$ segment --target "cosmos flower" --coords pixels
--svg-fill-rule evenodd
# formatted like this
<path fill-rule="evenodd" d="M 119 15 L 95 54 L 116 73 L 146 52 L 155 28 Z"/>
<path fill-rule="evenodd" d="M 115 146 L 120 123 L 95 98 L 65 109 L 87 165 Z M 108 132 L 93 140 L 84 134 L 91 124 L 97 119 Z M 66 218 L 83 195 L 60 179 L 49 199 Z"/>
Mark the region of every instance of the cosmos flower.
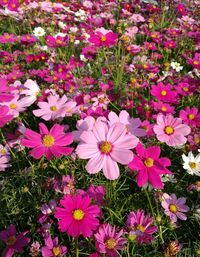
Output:
<path fill-rule="evenodd" d="M 49 131 L 45 125 L 46 124 L 40 123 L 39 124 L 40 133 L 38 133 L 32 130 L 28 129 L 26 129 L 24 133 L 24 137 L 21 141 L 22 145 L 30 148 L 34 148 L 28 153 L 36 159 L 40 159 L 44 154 L 48 160 L 52 159 L 54 157 L 58 158 L 62 155 L 68 155 L 72 153 L 73 148 L 67 146 L 73 142 L 73 135 L 70 133 L 64 133 L 64 126 L 58 125 L 60 124 L 55 124 Z"/>
<path fill-rule="evenodd" d="M 151 243 L 154 239 L 152 235 L 154 233 L 157 231 L 157 226 L 152 226 L 153 222 L 153 219 L 149 217 L 151 216 L 148 213 L 145 217 L 145 214 L 143 210 L 137 210 L 129 213 L 126 224 L 128 228 L 129 234 L 129 238 L 132 240 L 136 240 L 136 243 L 139 244 L 147 244 Z"/>
<path fill-rule="evenodd" d="M 174 118 L 171 114 L 167 114 L 165 117 L 163 114 L 158 114 L 157 117 L 157 122 L 156 126 L 155 124 L 153 129 L 159 141 L 164 142 L 169 146 L 177 146 L 185 144 L 187 142 L 187 138 L 185 136 L 189 135 L 191 131 L 190 127 L 188 125 L 184 124 L 182 124 L 182 119 L 178 118 Z"/>
<path fill-rule="evenodd" d="M 105 255 L 107 256 L 114 257 L 118 257 L 119 255 L 118 251 L 123 249 L 124 248 L 124 244 L 128 241 L 126 239 L 122 237 L 124 232 L 121 229 L 118 233 L 115 227 L 113 227 L 109 224 L 102 224 L 104 225 L 100 226 L 97 232 L 94 236 L 95 237 L 96 245 L 98 252 L 107 254 Z"/>
<path fill-rule="evenodd" d="M 92 235 L 92 232 L 96 229 L 99 224 L 99 220 L 97 219 L 100 215 L 100 208 L 96 205 L 92 205 L 91 203 L 92 199 L 88 196 L 76 195 L 70 196 L 72 195 L 66 195 L 65 194 L 64 199 L 60 200 L 60 203 L 63 208 L 57 207 L 55 211 L 55 217 L 59 219 L 59 230 L 62 232 L 67 232 L 69 236 L 78 237 L 79 235 L 83 235 L 84 237 L 88 237 Z"/>
<path fill-rule="evenodd" d="M 139 187 L 144 186 L 148 181 L 154 188 L 161 189 L 163 188 L 163 183 L 162 183 L 160 175 L 165 174 L 172 174 L 166 167 L 170 166 L 171 164 L 170 160 L 167 158 L 159 158 L 160 154 L 160 147 L 158 146 L 152 146 L 145 149 L 142 145 L 142 144 L 139 143 L 136 148 L 137 155 L 134 155 L 133 159 L 128 165 L 130 169 L 138 171 L 136 177 L 136 181 Z"/>
<path fill-rule="evenodd" d="M 6 245 L 6 247 L 3 252 L 3 256 L 7 257 L 11 257 L 13 256 L 15 252 L 22 253 L 23 251 L 23 247 L 27 245 L 29 243 L 30 239 L 24 236 L 28 233 L 28 231 L 17 234 L 16 230 L 15 225 L 11 224 L 6 230 L 0 232 L 0 240 L 2 240 Z"/>
<path fill-rule="evenodd" d="M 7 123 L 13 119 L 13 115 L 10 115 L 9 112 L 9 108 L 6 106 L 0 106 L 0 128 L 2 127 Z"/>
<path fill-rule="evenodd" d="M 183 167 L 187 172 L 188 173 L 192 175 L 194 175 L 194 174 L 198 176 L 200 176 L 200 154 L 198 154 L 195 158 L 192 152 L 189 152 L 187 157 L 185 154 L 182 154 L 182 158 L 184 162 L 183 165 Z"/>
<path fill-rule="evenodd" d="M 67 252 L 67 247 L 62 245 L 59 245 L 58 242 L 58 237 L 55 237 L 53 240 L 50 235 L 46 238 L 45 239 L 45 245 L 41 248 L 42 256 L 45 257 L 64 256 Z"/>
<path fill-rule="evenodd" d="M 186 220 L 187 218 L 187 217 L 184 213 L 189 211 L 190 210 L 188 206 L 186 204 L 185 206 L 186 198 L 184 197 L 177 198 L 175 194 L 169 195 L 166 193 L 164 193 L 162 197 L 163 198 L 163 202 L 162 200 L 161 204 L 164 209 L 165 214 L 170 217 L 170 218 L 173 223 L 177 222 L 177 218 L 179 218 L 181 220 Z"/>
<path fill-rule="evenodd" d="M 86 165 L 86 169 L 88 173 L 93 174 L 99 172 L 102 168 L 105 177 L 111 180 L 117 179 L 119 176 L 119 168 L 116 162 L 118 162 L 124 165 L 129 163 L 132 160 L 133 154 L 130 150 L 136 146 L 139 140 L 135 136 L 126 134 L 126 130 L 124 125 L 120 123 L 116 123 L 110 126 L 103 121 L 99 121 L 94 124 L 92 131 L 84 131 L 80 137 L 81 141 L 77 147 L 76 152 L 81 159 L 90 159 Z"/>

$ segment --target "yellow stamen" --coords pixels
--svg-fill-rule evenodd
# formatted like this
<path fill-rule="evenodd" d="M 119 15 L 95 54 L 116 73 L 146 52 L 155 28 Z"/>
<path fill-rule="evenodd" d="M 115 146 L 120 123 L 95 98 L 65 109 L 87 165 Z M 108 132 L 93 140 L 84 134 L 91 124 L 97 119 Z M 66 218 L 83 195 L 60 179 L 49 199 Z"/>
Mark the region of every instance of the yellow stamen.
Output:
<path fill-rule="evenodd" d="M 166 90 L 162 90 L 161 93 L 162 96 L 166 96 L 167 95 L 167 91 Z"/>
<path fill-rule="evenodd" d="M 191 169 L 196 169 L 197 165 L 195 162 L 190 162 L 189 165 Z"/>
<path fill-rule="evenodd" d="M 151 158 L 147 158 L 144 162 L 145 166 L 148 167 L 152 167 L 154 164 L 154 160 Z"/>
<path fill-rule="evenodd" d="M 56 106 L 52 106 L 51 105 L 50 110 L 54 112 L 58 110 Z"/>
<path fill-rule="evenodd" d="M 112 147 L 111 143 L 110 143 L 107 141 L 103 141 L 100 145 L 100 149 L 102 153 L 107 154 L 111 152 Z"/>
<path fill-rule="evenodd" d="M 117 243 L 115 239 L 113 238 L 109 238 L 109 239 L 105 241 L 106 248 L 108 248 L 110 250 L 114 249 L 116 247 Z"/>
<path fill-rule="evenodd" d="M 60 247 L 59 246 L 57 247 L 53 247 L 52 251 L 53 251 L 54 256 L 56 256 L 60 255 Z"/>
<path fill-rule="evenodd" d="M 8 106 L 12 109 L 16 109 L 17 107 L 18 106 L 14 103 L 12 103 Z"/>
<path fill-rule="evenodd" d="M 12 246 L 10 245 L 14 245 L 17 240 L 15 236 L 14 235 L 9 237 L 8 236 L 7 242 L 6 240 L 7 245 Z"/>
<path fill-rule="evenodd" d="M 49 135 L 45 135 L 43 138 L 42 142 L 45 147 L 50 147 L 54 144 L 55 140 L 53 136 Z"/>
<path fill-rule="evenodd" d="M 188 117 L 191 121 L 192 120 L 195 118 L 193 114 L 189 114 Z"/>
<path fill-rule="evenodd" d="M 73 217 L 74 219 L 79 221 L 83 219 L 85 215 L 85 214 L 81 209 L 77 209 L 73 211 Z"/>
<path fill-rule="evenodd" d="M 107 41 L 106 40 L 106 37 L 105 36 L 101 36 L 100 40 L 103 42 Z"/>
<path fill-rule="evenodd" d="M 142 232 L 143 232 L 145 231 L 145 227 L 139 224 L 138 224 L 136 228 L 138 228 L 136 229 Z"/>
<path fill-rule="evenodd" d="M 171 204 L 169 205 L 169 209 L 172 213 L 176 213 L 177 211 L 177 206 L 173 204 Z"/>
<path fill-rule="evenodd" d="M 174 133 L 174 131 L 173 127 L 169 126 L 166 126 L 164 130 L 167 135 L 170 135 Z"/>

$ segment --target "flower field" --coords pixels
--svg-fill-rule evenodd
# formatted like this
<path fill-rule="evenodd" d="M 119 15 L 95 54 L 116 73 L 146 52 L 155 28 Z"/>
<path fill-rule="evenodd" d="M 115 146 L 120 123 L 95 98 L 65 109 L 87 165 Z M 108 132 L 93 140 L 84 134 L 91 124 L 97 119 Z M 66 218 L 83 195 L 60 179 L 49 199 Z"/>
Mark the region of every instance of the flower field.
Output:
<path fill-rule="evenodd" d="M 200 256 L 200 107 L 200 29 L 199 0 L 186 1 L 166 0 L 73 0 L 69 1 L 11 0 L 0 0 L 0 253 L 2 257 L 34 256 L 43 257 L 59 256 L 82 257 L 191 257 Z"/>

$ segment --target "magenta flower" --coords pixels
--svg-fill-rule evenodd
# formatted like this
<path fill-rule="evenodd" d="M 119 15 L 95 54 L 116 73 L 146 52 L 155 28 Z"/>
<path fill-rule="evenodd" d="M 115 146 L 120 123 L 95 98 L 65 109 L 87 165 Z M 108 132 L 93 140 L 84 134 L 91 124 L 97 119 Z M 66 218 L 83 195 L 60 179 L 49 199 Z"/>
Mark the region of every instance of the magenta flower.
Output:
<path fill-rule="evenodd" d="M 68 145 L 72 143 L 73 141 L 73 137 L 72 133 L 64 133 L 64 126 L 58 125 L 60 124 L 55 124 L 49 131 L 45 125 L 46 124 L 40 123 L 39 124 L 40 133 L 34 132 L 33 130 L 27 129 L 25 130 L 24 135 L 25 138 L 21 140 L 21 144 L 26 147 L 33 148 L 29 153 L 32 156 L 36 159 L 40 159 L 42 157 L 41 156 L 45 155 L 48 160 L 52 159 L 54 157 L 58 158 L 62 155 L 68 155 L 72 153 L 73 148 L 69 147 L 65 147 Z"/>
<path fill-rule="evenodd" d="M 59 228 L 61 232 L 66 232 L 67 230 L 68 235 L 74 237 L 78 237 L 79 235 L 83 235 L 84 237 L 88 237 L 92 235 L 93 231 L 96 229 L 99 224 L 99 220 L 97 219 L 100 215 L 100 208 L 96 205 L 92 205 L 91 203 L 92 199 L 88 196 L 76 195 L 73 196 L 69 195 L 65 195 L 63 200 L 60 200 L 60 203 L 64 208 L 57 207 L 55 213 L 55 217 L 59 219 Z"/>
<path fill-rule="evenodd" d="M 13 116 L 14 115 L 10 115 L 9 112 L 9 108 L 6 106 L 0 106 L 0 128 L 2 127 L 7 123 L 12 120 Z"/>
<path fill-rule="evenodd" d="M 42 255 L 44 257 L 64 256 L 67 252 L 67 247 L 62 245 L 59 245 L 58 242 L 58 237 L 57 237 L 52 240 L 51 236 L 47 236 L 49 237 L 45 238 L 45 247 L 44 245 L 41 249 Z"/>
<path fill-rule="evenodd" d="M 122 229 L 118 232 L 117 232 L 115 227 L 113 227 L 109 224 L 102 224 L 104 225 L 100 226 L 97 232 L 94 236 L 95 236 L 96 243 L 96 247 L 98 251 L 98 252 L 107 254 L 106 255 L 106 256 L 115 257 L 119 256 L 118 250 L 122 250 L 124 248 L 124 244 L 128 241 L 126 239 L 122 237 L 123 233 L 124 233 Z"/>
<path fill-rule="evenodd" d="M 117 34 L 113 33 L 115 32 L 109 31 L 107 33 L 103 33 L 99 31 L 97 31 L 96 34 L 90 34 L 90 38 L 87 40 L 92 43 L 96 46 L 101 47 L 110 47 L 116 45 L 117 41 Z"/>
<path fill-rule="evenodd" d="M 136 243 L 139 244 L 148 244 L 155 239 L 151 235 L 157 231 L 157 226 L 152 226 L 153 222 L 153 219 L 149 217 L 151 216 L 149 214 L 145 216 L 145 214 L 143 210 L 136 210 L 138 211 L 130 212 L 130 214 L 128 216 L 126 224 L 128 228 L 129 232 L 129 238 L 132 240 L 136 240 Z"/>
<path fill-rule="evenodd" d="M 10 101 L 14 98 L 14 94 L 13 96 L 12 92 L 14 90 L 16 89 L 13 87 L 7 86 L 7 80 L 3 78 L 1 78 L 0 81 L 0 86 L 1 84 L 0 91 L 0 102 L 3 103 L 1 102 L 6 102 Z"/>
<path fill-rule="evenodd" d="M 152 85 L 151 93 L 153 97 L 154 96 L 157 100 L 164 102 L 174 102 L 174 98 L 175 100 L 177 95 L 176 91 L 174 91 L 172 90 L 172 86 L 169 84 L 165 85 L 161 82 L 160 81 L 156 87 L 156 85 Z"/>
<path fill-rule="evenodd" d="M 157 117 L 157 124 L 153 126 L 155 127 L 153 129 L 159 141 L 164 142 L 169 146 L 176 146 L 185 144 L 187 142 L 187 138 L 185 136 L 189 135 L 191 131 L 190 127 L 188 125 L 184 124 L 182 124 L 182 119 L 178 118 L 174 118 L 171 114 L 167 114 L 165 117 L 163 114 L 159 114 Z"/>
<path fill-rule="evenodd" d="M 29 243 L 30 239 L 24 236 L 28 233 L 28 231 L 20 233 L 21 234 L 16 235 L 16 232 L 15 225 L 11 224 L 6 230 L 0 232 L 0 240 L 1 240 L 6 244 L 6 248 L 4 250 L 2 254 L 4 254 L 1 256 L 9 257 L 13 256 L 14 252 L 22 253 L 23 249 L 23 247 L 27 245 Z"/>
<path fill-rule="evenodd" d="M 187 218 L 187 217 L 184 213 L 189 211 L 189 208 L 186 204 L 185 206 L 186 199 L 185 197 L 181 197 L 177 199 L 176 195 L 175 194 L 169 195 L 166 193 L 164 193 L 162 197 L 163 199 L 162 203 L 161 204 L 164 209 L 165 214 L 170 217 L 170 218 L 173 223 L 177 222 L 177 218 L 179 218 L 181 220 L 186 220 Z"/>
<path fill-rule="evenodd" d="M 143 186 L 148 182 L 155 188 L 159 189 L 163 189 L 163 184 L 161 180 L 160 175 L 165 174 L 172 174 L 166 167 L 170 166 L 171 164 L 170 160 L 167 158 L 159 158 L 160 154 L 160 147 L 158 146 L 153 146 L 149 147 L 146 149 L 139 143 L 136 148 L 137 155 L 134 155 L 133 159 L 128 165 L 130 169 L 138 171 L 136 177 L 136 181 L 138 186 L 142 187 Z"/>
<path fill-rule="evenodd" d="M 185 122 L 183 123 L 185 123 L 192 127 L 200 126 L 200 113 L 198 113 L 198 109 L 194 107 L 192 108 L 188 107 L 187 106 L 185 110 L 181 110 L 180 113 L 179 117 Z"/>
<path fill-rule="evenodd" d="M 91 174 L 98 173 L 102 168 L 104 174 L 107 179 L 113 180 L 119 178 L 119 168 L 116 162 L 118 162 L 124 165 L 128 164 L 133 158 L 133 153 L 129 150 L 135 147 L 139 141 L 134 135 L 130 135 L 126 134 L 126 130 L 124 125 L 120 123 L 116 123 L 110 126 L 104 121 L 99 121 L 94 124 L 92 131 L 84 131 L 79 138 L 83 141 L 77 146 L 76 152 L 81 159 L 90 159 L 86 166 L 86 170 Z"/>

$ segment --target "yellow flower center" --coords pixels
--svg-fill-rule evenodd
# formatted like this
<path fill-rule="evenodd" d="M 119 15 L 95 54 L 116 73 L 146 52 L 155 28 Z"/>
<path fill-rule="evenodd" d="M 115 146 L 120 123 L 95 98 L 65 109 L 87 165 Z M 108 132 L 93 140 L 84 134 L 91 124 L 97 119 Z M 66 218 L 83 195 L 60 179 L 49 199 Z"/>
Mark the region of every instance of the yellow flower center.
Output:
<path fill-rule="evenodd" d="M 172 213 L 176 213 L 177 212 L 177 208 L 176 205 L 172 204 L 169 205 L 169 209 Z"/>
<path fill-rule="evenodd" d="M 107 141 L 103 141 L 100 145 L 100 149 L 103 154 L 107 154 L 111 152 L 112 147 L 111 143 L 110 143 Z"/>
<path fill-rule="evenodd" d="M 10 246 L 15 244 L 15 243 L 17 240 L 15 236 L 11 236 L 9 237 L 8 238 L 6 242 L 8 246 L 9 244 Z"/>
<path fill-rule="evenodd" d="M 197 166 L 198 165 L 194 162 L 190 162 L 189 165 L 191 169 L 195 169 Z"/>
<path fill-rule="evenodd" d="M 105 36 L 101 36 L 100 40 L 103 42 L 107 41 L 106 40 L 106 37 Z"/>
<path fill-rule="evenodd" d="M 198 181 L 195 183 L 197 187 L 200 187 L 200 181 Z"/>
<path fill-rule="evenodd" d="M 147 158 L 144 162 L 145 166 L 148 167 L 152 167 L 154 164 L 154 160 L 151 158 Z"/>
<path fill-rule="evenodd" d="M 189 114 L 188 117 L 191 121 L 192 120 L 194 119 L 194 115 L 193 114 Z"/>
<path fill-rule="evenodd" d="M 198 137 L 194 137 L 194 141 L 197 145 L 200 141 Z"/>
<path fill-rule="evenodd" d="M 50 147 L 54 144 L 55 140 L 53 136 L 49 135 L 45 135 L 43 138 L 42 142 L 45 147 Z"/>
<path fill-rule="evenodd" d="M 16 6 L 16 4 L 11 4 L 12 8 L 15 8 Z"/>
<path fill-rule="evenodd" d="M 108 248 L 110 250 L 114 249 L 117 244 L 116 240 L 113 238 L 109 238 L 109 239 L 105 241 L 106 248 Z"/>
<path fill-rule="evenodd" d="M 138 230 L 142 232 L 146 231 L 145 230 L 145 227 L 139 224 L 138 224 L 136 228 Z"/>
<path fill-rule="evenodd" d="M 0 154 L 5 155 L 6 153 L 6 151 L 3 147 L 0 151 Z"/>
<path fill-rule="evenodd" d="M 184 92 L 188 92 L 190 90 L 186 87 L 184 87 L 182 88 Z"/>
<path fill-rule="evenodd" d="M 85 214 L 81 209 L 77 209 L 73 211 L 73 217 L 74 219 L 79 221 L 83 219 L 85 215 Z"/>
<path fill-rule="evenodd" d="M 50 109 L 51 111 L 56 112 L 58 110 L 56 106 L 51 106 Z"/>
<path fill-rule="evenodd" d="M 170 135 L 174 133 L 174 131 L 173 127 L 169 126 L 166 126 L 164 130 L 167 135 Z"/>
<path fill-rule="evenodd" d="M 59 246 L 57 247 L 53 247 L 52 251 L 53 251 L 54 256 L 58 256 L 60 253 L 60 247 Z"/>
<path fill-rule="evenodd" d="M 56 41 L 57 44 L 62 44 L 62 41 L 58 39 Z"/>
<path fill-rule="evenodd" d="M 10 109 L 16 109 L 17 107 L 18 106 L 14 103 L 12 103 L 9 105 Z"/>
<path fill-rule="evenodd" d="M 73 110 L 69 107 L 67 107 L 66 110 L 67 113 L 69 113 Z"/>
<path fill-rule="evenodd" d="M 167 111 L 167 108 L 163 106 L 161 109 L 164 113 L 165 112 Z"/>
<path fill-rule="evenodd" d="M 167 91 L 166 90 L 162 90 L 161 93 L 162 96 L 166 96 L 167 95 Z"/>
<path fill-rule="evenodd" d="M 194 65 L 198 65 L 199 63 L 199 61 L 194 61 L 193 63 Z"/>

